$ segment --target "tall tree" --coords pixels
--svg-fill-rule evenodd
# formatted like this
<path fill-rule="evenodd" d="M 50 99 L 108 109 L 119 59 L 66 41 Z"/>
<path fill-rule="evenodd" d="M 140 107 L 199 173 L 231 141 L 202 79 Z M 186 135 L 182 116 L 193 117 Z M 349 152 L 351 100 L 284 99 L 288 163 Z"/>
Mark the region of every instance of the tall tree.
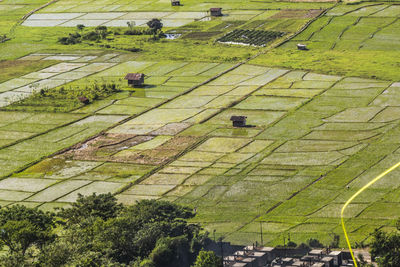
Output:
<path fill-rule="evenodd" d="M 386 267 L 395 267 L 400 266 L 400 235 L 398 232 L 390 233 L 386 233 L 380 230 L 376 230 L 373 234 L 373 238 L 371 244 L 371 255 L 375 259 L 379 266 Z"/>
<path fill-rule="evenodd" d="M 0 209 L 0 245 L 4 245 L 8 247 L 11 252 L 21 252 L 23 255 L 29 247 L 33 245 L 40 246 L 54 238 L 52 231 L 55 225 L 53 214 L 39 210 L 35 208 L 30 208 L 20 205 L 15 205 L 10 207 Z"/>
<path fill-rule="evenodd" d="M 58 214 L 58 216 L 66 220 L 68 225 L 80 225 L 86 222 L 91 219 L 99 218 L 103 220 L 106 220 L 110 218 L 115 218 L 122 209 L 122 205 L 117 203 L 117 199 L 110 193 L 97 195 L 94 193 L 91 195 L 85 197 L 79 193 L 76 202 L 72 203 L 72 207 L 67 209 L 62 208 Z"/>
<path fill-rule="evenodd" d="M 215 255 L 215 253 L 211 251 L 200 251 L 200 252 L 197 257 L 196 261 L 192 267 L 222 267 L 222 259 Z"/>
<path fill-rule="evenodd" d="M 146 23 L 151 30 L 152 30 L 153 34 L 153 37 L 155 40 L 157 32 L 162 30 L 163 24 L 160 19 L 155 18 L 151 20 Z"/>

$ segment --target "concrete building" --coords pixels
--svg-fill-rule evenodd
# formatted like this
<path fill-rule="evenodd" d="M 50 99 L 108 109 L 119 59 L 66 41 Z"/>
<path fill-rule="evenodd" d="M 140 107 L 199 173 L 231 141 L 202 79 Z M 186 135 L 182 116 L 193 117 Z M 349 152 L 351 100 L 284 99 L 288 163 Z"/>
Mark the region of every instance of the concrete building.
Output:
<path fill-rule="evenodd" d="M 349 253 L 345 251 L 331 251 L 328 249 L 314 249 L 310 251 L 303 249 L 291 249 L 279 247 L 275 248 L 271 247 L 259 247 L 252 245 L 254 246 L 247 246 L 242 249 L 235 252 L 232 255 L 224 257 L 224 267 L 240 266 L 249 267 L 349 267 L 354 265 Z"/>
<path fill-rule="evenodd" d="M 326 256 L 322 258 L 321 261 L 325 263 L 324 267 L 334 267 L 334 261 L 333 257 Z"/>
<path fill-rule="evenodd" d="M 340 266 L 342 263 L 342 252 L 340 251 L 333 251 L 329 253 L 329 256 L 333 258 L 334 267 L 335 266 Z"/>

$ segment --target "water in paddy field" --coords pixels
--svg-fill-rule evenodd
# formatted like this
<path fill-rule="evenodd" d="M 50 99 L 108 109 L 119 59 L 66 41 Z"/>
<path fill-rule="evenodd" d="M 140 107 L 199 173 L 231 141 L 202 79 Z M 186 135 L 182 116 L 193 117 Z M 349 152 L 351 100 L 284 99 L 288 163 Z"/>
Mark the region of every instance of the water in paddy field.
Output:
<path fill-rule="evenodd" d="M 171 39 L 175 39 L 179 38 L 182 34 L 165 34 L 166 38 L 166 39 L 170 39 L 171 41 Z"/>

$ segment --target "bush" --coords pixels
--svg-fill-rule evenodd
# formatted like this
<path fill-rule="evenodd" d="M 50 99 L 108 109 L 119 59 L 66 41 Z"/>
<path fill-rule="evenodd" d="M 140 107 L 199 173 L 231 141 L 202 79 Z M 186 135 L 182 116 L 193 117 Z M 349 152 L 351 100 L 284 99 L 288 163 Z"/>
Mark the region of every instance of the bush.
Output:
<path fill-rule="evenodd" d="M 3 42 L 5 42 L 7 40 L 7 36 L 4 34 L 5 35 L 0 35 L 0 43 Z"/>
<path fill-rule="evenodd" d="M 80 31 L 84 29 L 86 27 L 82 24 L 79 24 L 76 26 L 79 31 L 80 29 Z"/>
<path fill-rule="evenodd" d="M 79 86 L 71 86 L 67 87 L 63 86 L 51 89 L 44 88 L 28 97 L 20 101 L 14 103 L 4 108 L 7 110 L 25 110 L 42 111 L 67 112 L 80 107 L 83 105 L 92 103 L 95 100 L 104 98 L 112 94 L 120 91 L 119 86 L 114 82 L 104 82 L 100 83 L 95 81 L 94 83 L 87 85 L 83 87 Z M 83 102 L 79 99 L 87 99 Z"/>
<path fill-rule="evenodd" d="M 319 242 L 319 240 L 312 238 L 311 238 L 307 240 L 307 243 L 310 247 L 315 248 L 323 248 L 324 246 L 323 244 Z"/>
<path fill-rule="evenodd" d="M 73 34 L 69 34 L 69 36 L 67 37 L 60 37 L 58 40 L 59 43 L 66 45 L 71 45 L 79 43 L 81 43 L 81 35 L 79 33 L 75 33 Z"/>
<path fill-rule="evenodd" d="M 154 32 L 150 29 L 142 29 L 144 30 L 136 29 L 130 29 L 126 31 L 125 30 L 124 35 L 152 35 L 153 33 Z"/>
<path fill-rule="evenodd" d="M 222 267 L 222 259 L 215 255 L 215 253 L 211 251 L 200 251 L 199 256 L 198 254 L 195 264 L 191 267 Z"/>
<path fill-rule="evenodd" d="M 257 46 L 264 46 L 269 42 L 277 38 L 281 37 L 286 33 L 280 32 L 269 31 L 253 30 L 239 30 L 237 29 L 227 34 L 219 39 L 217 40 L 220 42 L 229 42 L 245 44 Z"/>
<path fill-rule="evenodd" d="M 83 38 L 84 40 L 95 41 L 99 40 L 100 38 L 99 34 L 95 31 L 91 31 L 83 35 Z"/>

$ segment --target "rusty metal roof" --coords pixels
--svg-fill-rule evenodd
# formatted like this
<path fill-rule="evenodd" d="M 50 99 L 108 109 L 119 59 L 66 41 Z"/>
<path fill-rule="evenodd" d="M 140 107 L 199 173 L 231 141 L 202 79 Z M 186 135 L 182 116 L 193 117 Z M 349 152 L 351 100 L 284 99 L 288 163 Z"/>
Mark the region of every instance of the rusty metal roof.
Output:
<path fill-rule="evenodd" d="M 143 73 L 128 73 L 125 77 L 126 80 L 139 80 L 145 76 Z"/>

